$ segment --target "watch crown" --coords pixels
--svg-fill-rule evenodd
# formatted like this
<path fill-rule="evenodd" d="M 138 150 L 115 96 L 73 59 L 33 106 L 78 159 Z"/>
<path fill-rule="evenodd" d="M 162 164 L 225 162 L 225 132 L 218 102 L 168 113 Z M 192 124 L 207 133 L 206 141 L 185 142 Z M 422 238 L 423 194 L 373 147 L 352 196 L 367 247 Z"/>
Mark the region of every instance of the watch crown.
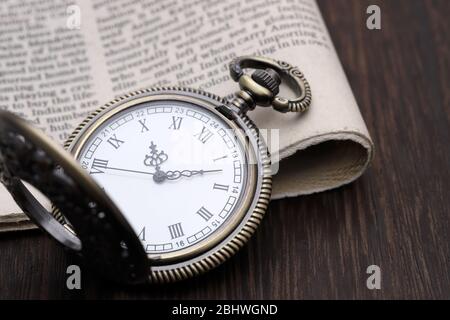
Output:
<path fill-rule="evenodd" d="M 253 72 L 251 76 L 252 78 L 255 82 L 271 91 L 274 96 L 278 94 L 279 92 L 279 86 L 281 82 L 281 80 L 278 74 L 275 70 L 268 68 L 266 69 L 259 69 Z"/>

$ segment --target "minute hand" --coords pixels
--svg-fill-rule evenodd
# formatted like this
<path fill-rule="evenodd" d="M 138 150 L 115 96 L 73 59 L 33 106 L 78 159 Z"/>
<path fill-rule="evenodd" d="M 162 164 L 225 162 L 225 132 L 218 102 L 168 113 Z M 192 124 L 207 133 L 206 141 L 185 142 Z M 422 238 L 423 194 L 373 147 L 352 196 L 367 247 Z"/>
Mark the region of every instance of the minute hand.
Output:
<path fill-rule="evenodd" d="M 218 172 L 224 171 L 221 169 L 217 169 L 219 170 L 183 170 L 179 171 L 179 170 L 165 172 L 165 178 L 168 180 L 176 180 L 182 177 L 190 177 L 196 175 L 201 175 L 205 173 L 209 173 Z"/>
<path fill-rule="evenodd" d="M 128 169 L 121 168 L 109 167 L 105 167 L 105 169 L 113 170 L 118 171 L 129 172 L 143 174 L 150 175 L 154 175 L 154 173 L 150 172 L 141 171 Z"/>

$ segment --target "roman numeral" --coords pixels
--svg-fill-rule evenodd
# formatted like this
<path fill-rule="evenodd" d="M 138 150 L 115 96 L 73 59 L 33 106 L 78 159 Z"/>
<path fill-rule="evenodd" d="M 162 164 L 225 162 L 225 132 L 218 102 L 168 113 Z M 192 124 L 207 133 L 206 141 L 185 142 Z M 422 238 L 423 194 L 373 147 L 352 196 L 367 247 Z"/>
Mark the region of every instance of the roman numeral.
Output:
<path fill-rule="evenodd" d="M 94 159 L 92 163 L 91 169 L 89 173 L 91 174 L 104 173 L 104 170 L 107 168 L 108 164 L 108 160 L 104 160 L 95 158 Z"/>
<path fill-rule="evenodd" d="M 228 191 L 229 189 L 229 185 L 224 185 L 216 183 L 214 183 L 213 189 L 217 190 Z"/>
<path fill-rule="evenodd" d="M 178 130 L 179 130 L 183 119 L 184 118 L 180 117 L 173 116 L 172 119 L 172 123 L 169 128 L 169 129 Z"/>
<path fill-rule="evenodd" d="M 197 214 L 201 217 L 206 221 L 208 221 L 213 215 L 212 213 L 207 210 L 207 209 L 202 206 L 196 213 Z"/>
<path fill-rule="evenodd" d="M 115 133 L 114 135 L 113 133 L 113 136 L 108 139 L 107 142 L 111 144 L 115 149 L 118 149 L 124 142 L 124 141 L 117 138 Z"/>
<path fill-rule="evenodd" d="M 149 131 L 149 128 L 146 126 L 145 121 L 146 123 L 146 119 L 142 119 L 140 120 L 139 121 L 140 125 L 141 123 L 141 133 L 148 131 Z"/>
<path fill-rule="evenodd" d="M 206 143 L 213 135 L 213 133 L 204 126 L 203 125 L 202 131 L 194 136 L 198 138 L 202 143 Z"/>
<path fill-rule="evenodd" d="M 179 223 L 172 225 L 168 226 L 168 228 L 170 233 L 171 239 L 179 238 L 180 237 L 184 235 L 184 233 L 181 226 L 181 223 Z"/>

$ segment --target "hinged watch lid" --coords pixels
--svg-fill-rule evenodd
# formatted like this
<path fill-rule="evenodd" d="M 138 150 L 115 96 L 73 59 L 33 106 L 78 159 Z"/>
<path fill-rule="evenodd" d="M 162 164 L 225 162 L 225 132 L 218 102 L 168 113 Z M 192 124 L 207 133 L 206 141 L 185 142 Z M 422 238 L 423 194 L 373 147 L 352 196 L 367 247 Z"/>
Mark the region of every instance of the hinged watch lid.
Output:
<path fill-rule="evenodd" d="M 66 247 L 82 253 L 89 265 L 108 278 L 121 283 L 136 283 L 145 282 L 149 272 L 149 260 L 136 234 L 113 202 L 91 177 L 87 174 L 70 154 L 24 120 L 6 111 L 0 111 L 0 180 L 11 194 L 16 202 L 30 219 Z M 25 185 L 24 181 L 36 188 L 43 194 L 57 207 L 73 228 L 74 233 L 56 220 L 49 211 L 45 209 Z"/>

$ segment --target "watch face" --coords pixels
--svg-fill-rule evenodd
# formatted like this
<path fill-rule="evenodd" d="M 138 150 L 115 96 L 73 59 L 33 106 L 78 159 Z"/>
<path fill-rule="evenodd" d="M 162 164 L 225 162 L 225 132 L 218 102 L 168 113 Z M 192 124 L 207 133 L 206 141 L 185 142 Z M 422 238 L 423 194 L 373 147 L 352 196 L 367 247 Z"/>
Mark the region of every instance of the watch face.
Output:
<path fill-rule="evenodd" d="M 245 194 L 249 192 L 248 182 L 251 172 L 242 136 L 230 126 L 230 122 L 213 110 L 192 102 L 173 100 L 158 100 L 140 103 L 105 115 L 85 138 L 76 156 L 80 163 L 107 193 L 119 208 L 127 219 L 141 240 L 146 251 L 150 256 L 162 258 L 166 257 L 175 258 L 195 251 L 200 252 L 214 241 L 218 241 L 226 235 L 225 231 L 242 218 Z"/>

